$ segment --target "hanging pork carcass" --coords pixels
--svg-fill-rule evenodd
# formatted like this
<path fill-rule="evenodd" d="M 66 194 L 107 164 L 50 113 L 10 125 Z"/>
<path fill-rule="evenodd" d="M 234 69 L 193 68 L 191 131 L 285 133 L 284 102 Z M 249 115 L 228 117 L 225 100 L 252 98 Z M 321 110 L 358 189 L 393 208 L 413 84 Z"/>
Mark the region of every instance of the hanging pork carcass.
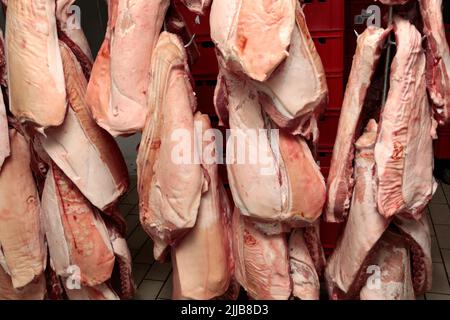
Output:
<path fill-rule="evenodd" d="M 114 136 L 131 134 L 139 131 L 144 128 L 146 116 L 148 112 L 147 99 L 147 91 L 152 77 L 150 67 L 152 54 L 160 33 L 169 4 L 169 0 L 148 1 L 144 0 L 110 0 L 109 5 L 109 19 L 105 39 L 94 65 L 86 96 L 86 100 L 95 119 L 99 125 Z"/>
<path fill-rule="evenodd" d="M 128 178 L 128 173 L 125 162 L 116 141 L 105 131 L 97 125 L 90 114 L 84 98 L 86 91 L 87 81 L 76 58 L 67 46 L 61 43 L 61 51 L 63 59 L 69 107 L 64 123 L 60 126 L 45 130 L 45 136 L 40 137 L 43 148 L 51 158 L 73 182 L 87 199 L 98 208 L 102 210 L 112 205 L 127 191 L 129 183 Z"/>
<path fill-rule="evenodd" d="M 162 259 L 166 246 L 174 244 L 186 234 L 196 223 L 202 192 L 206 191 L 207 185 L 202 168 L 198 159 L 195 155 L 194 114 L 196 107 L 196 102 L 189 76 L 189 71 L 187 65 L 187 56 L 183 45 L 177 36 L 163 31 L 153 54 L 152 71 L 154 79 L 149 86 L 149 113 L 139 149 L 137 161 L 138 171 L 138 185 L 140 216 L 141 223 L 147 233 L 152 236 L 155 243 L 154 254 L 156 259 Z"/>

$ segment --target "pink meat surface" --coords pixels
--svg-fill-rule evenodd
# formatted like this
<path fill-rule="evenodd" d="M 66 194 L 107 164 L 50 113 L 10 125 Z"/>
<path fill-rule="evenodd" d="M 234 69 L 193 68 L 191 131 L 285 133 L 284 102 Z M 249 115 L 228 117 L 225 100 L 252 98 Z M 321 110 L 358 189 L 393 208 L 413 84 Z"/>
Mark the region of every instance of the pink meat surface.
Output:
<path fill-rule="evenodd" d="M 265 81 L 284 59 L 289 55 L 288 48 L 291 42 L 291 37 L 295 24 L 295 16 L 296 0 L 255 0 L 251 1 L 241 0 L 215 0 L 212 5 L 210 18 L 211 36 L 226 64 L 231 70 L 245 73 L 254 80 Z"/>
<path fill-rule="evenodd" d="M 41 213 L 39 197 L 30 166 L 31 158 L 29 145 L 23 135 L 14 129 L 10 129 L 9 134 L 11 145 L 11 155 L 5 162 L 0 172 L 0 245 L 7 273 L 11 276 L 13 287 L 18 288 L 25 287 L 42 274 L 46 264 L 46 250 L 41 223 Z"/>
<path fill-rule="evenodd" d="M 67 107 L 63 68 L 58 42 L 55 13 L 55 0 L 18 0 L 8 2 L 6 22 L 6 42 L 8 77 L 10 104 L 10 110 L 19 121 L 29 121 L 40 127 L 58 126 L 63 122 Z"/>
<path fill-rule="evenodd" d="M 259 300 L 285 300 L 289 299 L 292 289 L 292 285 L 290 277 L 290 271 L 288 251 L 288 245 L 284 234 L 278 235 L 268 236 L 255 229 L 253 225 L 249 219 L 241 215 L 236 207 L 233 216 L 232 226 L 233 230 L 233 249 L 235 261 L 235 265 L 236 279 L 247 292 L 252 299 Z"/>
<path fill-rule="evenodd" d="M 382 110 L 379 133 L 375 149 L 375 160 L 377 165 L 378 185 L 378 208 L 381 214 L 387 218 L 402 212 L 419 218 L 422 212 L 436 189 L 436 185 L 433 174 L 432 117 L 426 90 L 425 77 L 426 58 L 422 46 L 421 35 L 412 24 L 400 17 L 394 17 L 394 29 L 396 34 L 397 52 L 392 63 L 391 72 L 390 88 L 386 104 Z"/>
<path fill-rule="evenodd" d="M 424 27 L 422 32 L 426 35 L 427 79 L 427 85 L 435 112 L 435 118 L 442 123 L 450 121 L 450 52 L 445 32 L 442 10 L 442 0 L 420 0 L 419 3 Z"/>
<path fill-rule="evenodd" d="M 95 64 L 93 71 L 93 78 L 88 88 L 87 99 L 92 112 L 98 124 L 114 136 L 130 134 L 137 132 L 143 129 L 148 111 L 147 100 L 147 92 L 150 82 L 153 78 L 150 68 L 152 54 L 160 33 L 169 4 L 169 0 L 148 1 L 144 0 L 113 0 L 109 2 L 110 8 L 110 18 L 104 44 L 100 55 Z M 106 81 L 106 88 L 102 87 Z"/>
<path fill-rule="evenodd" d="M 152 236 L 155 243 L 155 256 L 158 260 L 168 244 L 173 244 L 183 236 L 195 225 L 200 204 L 201 195 L 207 185 L 205 181 L 202 168 L 194 153 L 194 112 L 196 108 L 196 101 L 189 79 L 189 71 L 187 67 L 187 57 L 183 46 L 178 37 L 163 31 L 154 52 L 152 66 L 152 73 L 154 78 L 149 89 L 149 116 L 143 134 L 137 158 L 138 172 L 138 184 L 140 215 L 142 225 L 148 234 Z"/>
<path fill-rule="evenodd" d="M 216 143 L 210 130 L 211 126 L 208 116 L 197 113 L 195 117 L 195 121 L 202 124 L 202 130 L 199 143 L 203 143 L 204 151 L 202 165 L 209 178 L 208 191 L 202 195 L 196 224 L 192 230 L 176 245 L 172 249 L 173 279 L 173 298 L 178 299 L 208 300 L 221 296 L 228 290 L 234 266 L 231 251 L 231 226 L 232 208 L 225 190 L 219 177 L 217 163 L 209 163 L 213 156 L 207 152 L 208 145 Z"/>
<path fill-rule="evenodd" d="M 334 147 L 329 176 L 327 180 L 327 200 L 324 218 L 329 222 L 342 222 L 348 214 L 354 182 L 353 179 L 353 167 L 354 149 L 353 144 L 356 138 L 357 128 L 362 112 L 366 95 L 382 52 L 382 48 L 386 38 L 390 31 L 374 27 L 369 27 L 358 37 L 357 44 L 357 48 L 353 59 L 353 63 L 340 116 L 338 130 Z"/>

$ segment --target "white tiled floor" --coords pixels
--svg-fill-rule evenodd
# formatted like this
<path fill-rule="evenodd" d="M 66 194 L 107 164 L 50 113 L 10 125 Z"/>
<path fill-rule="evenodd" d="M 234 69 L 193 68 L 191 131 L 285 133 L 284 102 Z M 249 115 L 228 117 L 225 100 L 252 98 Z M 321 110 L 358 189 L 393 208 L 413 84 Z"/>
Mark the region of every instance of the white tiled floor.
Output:
<path fill-rule="evenodd" d="M 172 292 L 172 272 L 170 263 L 162 264 L 154 261 L 152 250 L 152 243 L 141 227 L 139 222 L 138 209 L 138 198 L 136 188 L 136 178 L 132 179 L 132 189 L 123 200 L 120 206 L 120 209 L 126 220 L 128 227 L 127 239 L 133 256 L 134 266 L 133 265 L 135 279 L 138 289 L 136 299 L 170 299 Z M 432 239 L 433 277 L 433 285 L 431 290 L 425 296 L 419 298 L 429 300 L 450 300 L 450 186 L 442 184 L 438 188 L 436 193 L 429 206 L 428 216 L 430 223 Z"/>

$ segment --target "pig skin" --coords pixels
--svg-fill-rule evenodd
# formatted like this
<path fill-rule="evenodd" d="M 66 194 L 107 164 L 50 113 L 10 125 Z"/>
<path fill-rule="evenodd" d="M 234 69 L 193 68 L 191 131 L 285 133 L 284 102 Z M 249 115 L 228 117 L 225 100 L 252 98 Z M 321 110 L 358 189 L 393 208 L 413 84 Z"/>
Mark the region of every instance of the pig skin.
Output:
<path fill-rule="evenodd" d="M 296 7 L 296 23 L 292 35 L 288 56 L 265 82 L 252 81 L 260 96 L 260 101 L 264 109 L 278 126 L 286 129 L 295 134 L 301 134 L 307 139 L 318 140 L 317 119 L 318 115 L 323 111 L 328 101 L 328 90 L 325 73 L 323 66 L 307 27 L 305 17 L 300 5 Z"/>
<path fill-rule="evenodd" d="M 327 202 L 324 216 L 326 221 L 331 222 L 343 222 L 348 214 L 354 182 L 352 177 L 353 173 L 354 142 L 357 134 L 357 128 L 362 112 L 367 92 L 373 78 L 374 73 L 382 52 L 382 48 L 391 29 L 383 29 L 371 26 L 366 29 L 362 34 L 358 36 L 356 52 L 353 59 L 353 63 L 340 115 L 338 130 L 334 146 L 329 175 L 327 181 Z"/>
<path fill-rule="evenodd" d="M 228 289 L 233 271 L 233 261 L 231 255 L 231 223 L 232 209 L 225 190 L 219 177 L 217 164 L 209 161 L 210 155 L 203 154 L 202 166 L 209 176 L 209 184 L 208 191 L 202 195 L 196 224 L 192 230 L 177 244 L 172 248 L 173 280 L 173 299 L 186 299 L 207 300 L 222 296 Z M 203 143 L 204 151 L 206 154 L 209 145 L 213 143 L 215 151 L 216 147 L 214 136 L 208 136 L 211 132 L 211 126 L 208 116 L 197 113 L 195 117 L 195 121 L 202 124 L 202 130 L 199 143 Z"/>
<path fill-rule="evenodd" d="M 143 129 L 148 111 L 147 104 L 147 90 L 152 77 L 150 68 L 152 53 L 157 42 L 170 1 L 166 0 L 149 1 L 145 0 L 112 0 L 109 2 L 110 16 L 105 41 L 102 46 L 101 53 L 94 64 L 93 77 L 88 87 L 87 100 L 93 115 L 99 125 L 114 136 L 132 134 Z M 106 81 L 106 87 L 102 87 Z"/>
<path fill-rule="evenodd" d="M 422 19 L 424 27 L 422 32 L 426 35 L 427 79 L 427 85 L 429 93 L 435 109 L 435 118 L 442 123 L 450 121 L 450 51 L 446 37 L 442 11 L 442 0 L 419 0 Z"/>
<path fill-rule="evenodd" d="M 99 300 L 97 301 L 105 300 L 119 300 L 119 298 L 115 292 L 106 284 L 101 284 L 93 287 L 89 287 L 83 286 L 79 289 L 68 289 L 65 285 L 65 292 L 70 300 Z"/>
<path fill-rule="evenodd" d="M 42 200 L 43 217 L 46 235 L 49 247 L 52 266 L 58 275 L 62 277 L 68 277 L 71 265 L 78 267 L 80 272 L 80 284 L 87 286 L 97 286 L 110 279 L 114 265 L 115 259 L 110 240 L 106 227 L 98 212 L 80 192 L 74 184 L 52 163 L 45 184 Z"/>
<path fill-rule="evenodd" d="M 227 143 L 227 164 L 228 176 L 234 201 L 244 215 L 267 222 L 285 222 L 293 226 L 303 226 L 305 222 L 311 223 L 320 216 L 326 198 L 325 182 L 307 144 L 303 138 L 291 135 L 284 130 L 279 130 L 279 139 L 270 140 L 267 133 L 261 134 L 260 130 L 273 128 L 259 103 L 257 95 L 247 82 L 231 74 L 227 73 L 225 77 L 226 85 L 229 96 L 222 100 L 229 104 L 225 107 L 218 107 L 228 109 L 230 126 L 232 135 Z M 249 151 L 242 155 L 242 142 Z M 257 159 L 250 159 L 252 153 Z M 222 70 L 222 75 L 227 71 Z"/>
<path fill-rule="evenodd" d="M 304 233 L 302 229 L 296 229 L 291 234 L 289 240 L 289 259 L 290 263 L 291 277 L 293 284 L 293 295 L 298 298 L 304 300 L 319 300 L 320 290 L 320 285 L 319 278 L 313 261 L 311 257 L 306 243 L 304 237 Z"/>
<path fill-rule="evenodd" d="M 163 31 L 154 52 L 152 66 L 153 80 L 149 89 L 149 114 L 143 133 L 137 159 L 140 218 L 142 226 L 155 242 L 154 253 L 156 259 L 161 259 L 167 245 L 171 245 L 181 238 L 195 225 L 202 192 L 206 186 L 202 168 L 199 161 L 194 159 L 194 113 L 196 106 L 195 97 L 189 79 L 189 73 L 186 53 L 182 43 L 175 35 Z M 176 147 L 188 147 L 187 162 L 177 163 L 173 157 L 181 154 L 176 152 Z M 181 144 L 173 139 L 174 131 L 185 134 L 181 139 L 188 138 Z"/>
<path fill-rule="evenodd" d="M 392 63 L 390 88 L 386 104 L 383 108 L 381 115 L 379 134 L 375 148 L 375 160 L 377 165 L 378 187 L 378 207 L 380 214 L 387 218 L 399 213 L 409 214 L 420 220 L 422 211 L 432 197 L 437 187 L 433 177 L 432 115 L 426 91 L 425 76 L 425 69 L 426 61 L 422 46 L 421 36 L 415 27 L 401 17 L 395 16 L 394 21 L 394 28 L 397 44 L 397 52 Z"/>
<path fill-rule="evenodd" d="M 58 42 L 55 13 L 55 0 L 16 0 L 9 2 L 6 21 L 6 45 L 10 106 L 10 110 L 20 122 L 28 121 L 42 128 L 60 125 L 63 121 L 67 108 L 63 69 Z"/>
<path fill-rule="evenodd" d="M 389 225 L 389 220 L 380 215 L 377 209 L 376 196 L 376 178 L 374 174 L 375 164 L 373 151 L 376 140 L 377 126 L 376 121 L 370 120 L 365 132 L 356 142 L 355 177 L 356 182 L 353 192 L 353 196 L 348 219 L 344 232 L 328 262 L 325 271 L 325 277 L 330 299 L 351 299 L 359 292 L 362 285 L 367 276 L 365 270 L 377 243 Z"/>
<path fill-rule="evenodd" d="M 418 296 L 423 294 L 427 291 L 431 290 L 432 280 L 432 269 L 431 242 L 430 229 L 426 215 L 425 215 L 419 220 L 410 219 L 400 216 L 396 216 L 393 222 L 405 239 L 409 247 L 411 256 L 412 266 L 412 278 L 415 295 Z"/>
<path fill-rule="evenodd" d="M 379 267 L 380 274 L 372 274 L 371 278 L 380 276 L 379 283 L 369 278 L 367 282 L 361 290 L 360 295 L 360 300 L 415 300 L 414 293 L 411 277 L 410 254 L 407 245 L 402 237 L 389 231 L 387 231 L 379 241 L 378 248 L 374 255 L 373 266 Z"/>
<path fill-rule="evenodd" d="M 92 118 L 83 97 L 86 91 L 86 81 L 80 66 L 72 52 L 61 42 L 61 50 L 63 58 L 69 104 L 70 106 L 64 124 L 56 128 L 50 128 L 45 131 L 46 136 L 40 137 L 43 148 L 53 160 L 74 183 L 88 200 L 97 207 L 103 210 L 115 203 L 127 190 L 129 185 L 128 173 L 124 159 L 116 142 L 109 134 L 98 126 Z"/>
<path fill-rule="evenodd" d="M 257 300 L 285 300 L 289 299 L 292 289 L 292 285 L 290 277 L 290 271 L 287 241 L 284 234 L 271 236 L 268 236 L 255 229 L 249 219 L 240 214 L 239 209 L 235 208 L 232 221 L 233 239 L 233 251 L 235 262 L 235 277 L 251 298 Z"/>
<path fill-rule="evenodd" d="M 297 0 L 255 0 L 251 1 L 241 0 L 215 0 L 212 5 L 210 14 L 211 36 L 226 64 L 230 71 L 244 73 L 254 80 L 265 81 L 270 75 L 289 54 L 287 50 L 291 42 L 291 37 L 295 24 L 295 11 Z"/>
<path fill-rule="evenodd" d="M 4 256 L 4 269 L 11 277 L 13 287 L 17 289 L 24 287 L 37 278 L 41 276 L 45 269 L 46 261 L 46 248 L 44 242 L 44 234 L 41 224 L 41 211 L 38 193 L 33 177 L 30 166 L 31 159 L 29 145 L 25 138 L 16 129 L 10 129 L 9 134 L 11 145 L 11 155 L 5 162 L 0 173 L 0 248 Z"/>
<path fill-rule="evenodd" d="M 81 27 L 81 17 L 77 17 L 75 12 L 71 10 L 76 0 L 56 0 L 56 16 L 59 26 L 64 33 L 80 48 L 87 58 L 91 61 L 93 60 L 92 53 L 87 40 L 83 31 Z"/>

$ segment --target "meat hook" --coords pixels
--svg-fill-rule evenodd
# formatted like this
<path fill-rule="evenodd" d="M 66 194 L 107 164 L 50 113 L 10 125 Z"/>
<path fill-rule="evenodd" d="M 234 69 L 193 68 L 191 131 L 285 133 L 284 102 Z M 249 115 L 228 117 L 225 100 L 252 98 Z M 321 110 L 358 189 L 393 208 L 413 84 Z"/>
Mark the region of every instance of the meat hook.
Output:
<path fill-rule="evenodd" d="M 188 43 L 184 45 L 184 48 L 187 48 L 192 45 L 193 42 L 196 36 L 196 34 L 193 34 L 193 35 Z"/>

